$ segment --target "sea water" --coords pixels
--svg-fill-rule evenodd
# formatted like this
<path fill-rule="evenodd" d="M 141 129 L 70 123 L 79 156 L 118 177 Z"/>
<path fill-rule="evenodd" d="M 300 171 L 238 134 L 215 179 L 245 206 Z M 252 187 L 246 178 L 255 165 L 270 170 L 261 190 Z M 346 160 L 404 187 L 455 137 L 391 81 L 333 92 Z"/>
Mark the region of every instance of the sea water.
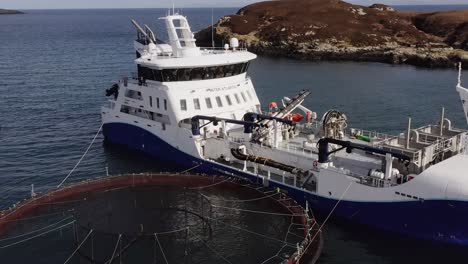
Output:
<path fill-rule="evenodd" d="M 157 18 L 165 15 L 166 9 L 132 9 L 128 10 L 32 10 L 23 15 L 0 16 L 0 205 L 3 209 L 29 194 L 32 183 L 38 192 L 52 188 L 64 178 L 83 153 L 100 126 L 100 107 L 106 103 L 105 90 L 121 77 L 135 71 L 133 43 L 136 33 L 129 19 L 134 19 L 153 28 L 158 38 L 165 38 L 163 25 Z M 442 107 L 446 107 L 446 113 L 456 126 L 466 128 L 460 100 L 455 90 L 457 75 L 456 69 L 429 69 L 377 63 L 330 62 L 312 62 L 264 57 L 259 57 L 252 65 L 249 72 L 263 106 L 284 96 L 294 96 L 300 89 L 309 89 L 312 93 L 304 105 L 321 115 L 329 109 L 337 109 L 347 114 L 350 126 L 395 134 L 405 129 L 408 116 L 412 117 L 414 126 L 437 122 Z M 421 243 L 337 222 L 331 222 L 325 229 L 325 249 L 320 263 L 430 263 L 446 261 L 454 263 L 467 259 L 459 249 Z M 70 181 L 105 175 L 106 169 L 112 174 L 151 171 L 179 171 L 177 167 L 119 147 L 103 145 L 100 135 L 96 143 L 71 177 Z M 186 9 L 181 12 L 188 17 L 194 31 L 199 30 L 211 24 L 211 9 Z M 236 8 L 214 9 L 215 18 L 237 12 Z M 15 263 L 15 260 L 2 259 L 2 263 Z M 468 84 L 468 71 L 463 78 Z"/>

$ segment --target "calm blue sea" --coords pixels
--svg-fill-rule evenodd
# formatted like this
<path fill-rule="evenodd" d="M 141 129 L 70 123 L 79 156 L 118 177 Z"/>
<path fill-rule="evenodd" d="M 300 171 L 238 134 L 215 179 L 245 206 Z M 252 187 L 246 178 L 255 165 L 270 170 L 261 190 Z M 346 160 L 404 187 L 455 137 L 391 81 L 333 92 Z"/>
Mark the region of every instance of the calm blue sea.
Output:
<path fill-rule="evenodd" d="M 135 70 L 133 44 L 135 32 L 129 20 L 133 18 L 154 28 L 158 37 L 164 38 L 161 22 L 157 18 L 166 14 L 164 9 L 115 10 L 33 10 L 24 15 L 0 16 L 0 206 L 4 208 L 28 195 L 31 183 L 39 190 L 49 189 L 57 185 L 76 163 L 100 126 L 100 107 L 107 102 L 104 93 L 117 79 Z M 455 90 L 457 73 L 455 69 L 429 69 L 373 63 L 310 62 L 264 57 L 259 57 L 252 65 L 250 73 L 263 104 L 291 95 L 302 89 L 311 89 L 312 95 L 306 102 L 306 106 L 320 113 L 333 108 L 346 112 L 352 126 L 393 133 L 404 130 L 407 118 L 411 116 L 416 126 L 437 121 L 442 106 L 456 126 L 466 127 L 459 98 Z M 320 263 L 431 263 L 446 261 L 456 264 L 461 259 L 460 250 L 423 244 L 331 222 L 327 228 L 324 254 Z M 103 146 L 101 135 L 70 181 L 105 175 L 106 166 L 112 174 L 131 172 L 179 170 L 170 165 L 118 147 Z M 211 24 L 211 9 L 187 9 L 182 11 L 189 19 L 195 31 Z M 236 8 L 214 9 L 215 18 L 236 12 Z M 468 72 L 464 71 L 464 80 L 468 85 Z M 431 6 L 415 8 L 419 10 L 430 10 Z M 0 263 L 17 263 L 12 259 Z M 409 10 L 409 6 L 399 8 Z"/>

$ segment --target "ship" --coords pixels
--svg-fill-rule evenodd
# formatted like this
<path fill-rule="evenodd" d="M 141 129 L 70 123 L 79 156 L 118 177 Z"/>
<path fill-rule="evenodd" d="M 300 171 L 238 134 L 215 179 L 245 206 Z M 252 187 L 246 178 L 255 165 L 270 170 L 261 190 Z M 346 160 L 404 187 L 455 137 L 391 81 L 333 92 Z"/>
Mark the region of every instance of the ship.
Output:
<path fill-rule="evenodd" d="M 348 127 L 348 115 L 333 109 L 320 116 L 302 104 L 311 91 L 301 90 L 296 95 L 282 98 L 279 103 L 272 102 L 263 110 L 248 72 L 249 65 L 257 57 L 234 38 L 222 47 L 199 47 L 186 17 L 172 11 L 162 18 L 168 34 L 168 42 L 157 39 L 152 29 L 132 21 L 138 34 L 135 43 L 137 73 L 121 79 L 105 92 L 110 100 L 102 109 L 103 134 L 106 142 L 125 146 L 152 156 L 160 161 L 176 164 L 183 170 L 246 179 L 285 193 L 316 212 L 354 223 L 416 239 L 468 246 L 468 179 L 467 130 L 455 127 L 442 110 L 440 118 L 435 124 L 413 128 L 409 118 L 406 130 L 398 135 L 394 135 Z M 468 90 L 462 87 L 460 77 L 457 89 L 462 99 L 466 116 L 468 112 Z"/>

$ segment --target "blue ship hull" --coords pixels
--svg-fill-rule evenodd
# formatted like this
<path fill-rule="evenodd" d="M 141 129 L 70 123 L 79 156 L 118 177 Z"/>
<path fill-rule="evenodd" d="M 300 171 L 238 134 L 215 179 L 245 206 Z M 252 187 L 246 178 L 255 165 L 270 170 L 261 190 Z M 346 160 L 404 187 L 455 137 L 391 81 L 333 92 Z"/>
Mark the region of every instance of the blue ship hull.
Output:
<path fill-rule="evenodd" d="M 359 202 L 342 200 L 335 210 L 332 216 L 351 222 L 417 239 L 468 246 L 468 202 L 443 200 L 431 200 L 404 202 Z M 219 164 L 197 158 L 180 151 L 146 130 L 131 125 L 120 123 L 104 124 L 103 133 L 106 141 L 128 147 L 148 154 L 157 158 L 190 168 L 199 163 L 196 171 L 209 174 L 234 176 L 246 178 L 257 182 L 259 178 Z M 312 194 L 280 183 L 270 182 L 272 188 L 278 187 L 287 192 L 293 198 L 304 205 L 307 200 L 313 210 L 322 214 L 328 214 L 336 204 L 337 200 Z"/>

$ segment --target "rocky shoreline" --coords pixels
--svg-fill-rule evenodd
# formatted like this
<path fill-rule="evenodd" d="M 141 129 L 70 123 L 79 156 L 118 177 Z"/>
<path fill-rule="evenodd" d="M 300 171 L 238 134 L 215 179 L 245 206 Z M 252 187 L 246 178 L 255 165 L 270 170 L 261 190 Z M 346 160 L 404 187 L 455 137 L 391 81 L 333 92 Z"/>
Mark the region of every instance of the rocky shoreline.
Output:
<path fill-rule="evenodd" d="M 281 0 L 256 3 L 243 8 L 235 15 L 223 17 L 214 25 L 215 33 L 214 39 L 217 45 L 228 43 L 230 38 L 236 37 L 250 50 L 259 54 L 281 56 L 298 59 L 311 60 L 368 61 L 398 64 L 407 64 L 425 67 L 452 67 L 461 60 L 468 68 L 468 10 L 430 13 L 398 12 L 385 5 L 377 4 L 367 7 L 351 4 L 338 0 Z M 196 37 L 200 46 L 211 46 L 211 26 L 197 33 Z"/>
<path fill-rule="evenodd" d="M 25 13 L 15 10 L 10 10 L 4 9 L 0 9 L 0 15 L 16 14 L 23 14 Z"/>

